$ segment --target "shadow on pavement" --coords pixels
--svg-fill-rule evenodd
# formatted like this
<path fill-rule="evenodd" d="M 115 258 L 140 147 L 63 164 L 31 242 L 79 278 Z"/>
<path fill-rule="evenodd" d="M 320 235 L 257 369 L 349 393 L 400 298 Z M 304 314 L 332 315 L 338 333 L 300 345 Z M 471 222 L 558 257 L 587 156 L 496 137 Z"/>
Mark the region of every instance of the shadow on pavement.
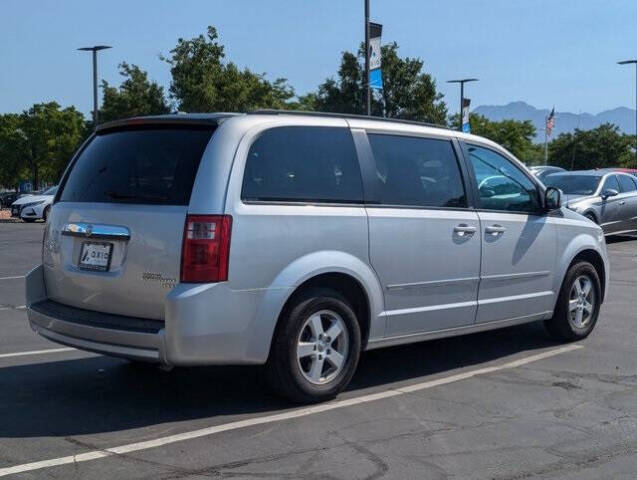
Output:
<path fill-rule="evenodd" d="M 637 240 L 637 232 L 635 233 L 626 234 L 620 235 L 610 235 L 606 237 L 606 240 L 607 244 L 611 244 L 618 243 L 633 241 Z"/>
<path fill-rule="evenodd" d="M 216 417 L 270 412 L 294 406 L 269 394 L 262 380 L 263 370 L 258 367 L 216 367 L 176 369 L 168 373 L 149 367 L 131 365 L 124 361 L 100 356 L 81 359 L 58 361 L 0 368 L 0 437 L 68 436 L 125 430 L 170 422 L 200 419 L 205 420 Z M 349 389 L 341 398 L 357 395 L 357 390 L 403 381 L 422 381 L 424 377 L 554 345 L 538 323 L 507 329 L 368 352 L 361 359 L 358 371 Z"/>

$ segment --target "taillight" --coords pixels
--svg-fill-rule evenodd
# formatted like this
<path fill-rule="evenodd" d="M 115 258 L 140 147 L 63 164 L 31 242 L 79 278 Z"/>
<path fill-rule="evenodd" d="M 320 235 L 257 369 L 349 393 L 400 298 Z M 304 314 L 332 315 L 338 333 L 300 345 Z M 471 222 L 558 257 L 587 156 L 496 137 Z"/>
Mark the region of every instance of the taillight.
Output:
<path fill-rule="evenodd" d="M 181 273 L 181 282 L 192 283 L 202 283 L 226 281 L 228 277 L 228 266 L 232 217 L 228 215 L 187 215 L 185 225 L 182 250 Z"/>

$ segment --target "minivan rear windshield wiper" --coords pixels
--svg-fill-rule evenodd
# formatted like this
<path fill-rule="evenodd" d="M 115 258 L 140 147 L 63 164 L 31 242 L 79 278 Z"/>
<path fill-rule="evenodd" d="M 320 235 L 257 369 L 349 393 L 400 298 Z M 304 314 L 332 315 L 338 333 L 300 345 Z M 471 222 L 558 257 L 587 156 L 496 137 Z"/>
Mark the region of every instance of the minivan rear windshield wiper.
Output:
<path fill-rule="evenodd" d="M 135 194 L 128 193 L 109 191 L 105 192 L 108 197 L 114 200 L 132 200 L 153 201 L 162 202 L 168 200 L 168 197 L 163 195 L 155 195 L 139 193 L 133 193 Z"/>

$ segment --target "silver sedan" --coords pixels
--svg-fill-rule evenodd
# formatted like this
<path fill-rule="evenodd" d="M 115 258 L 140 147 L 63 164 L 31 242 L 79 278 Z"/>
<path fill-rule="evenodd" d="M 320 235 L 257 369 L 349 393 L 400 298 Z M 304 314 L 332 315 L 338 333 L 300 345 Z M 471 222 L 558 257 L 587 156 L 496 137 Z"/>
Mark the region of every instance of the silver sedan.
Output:
<path fill-rule="evenodd" d="M 563 193 L 564 201 L 569 208 L 585 216 L 602 227 L 606 235 L 630 232 L 637 230 L 637 177 L 626 173 L 608 171 L 590 170 L 555 173 L 547 176 L 544 180 L 545 185 L 559 188 Z"/>

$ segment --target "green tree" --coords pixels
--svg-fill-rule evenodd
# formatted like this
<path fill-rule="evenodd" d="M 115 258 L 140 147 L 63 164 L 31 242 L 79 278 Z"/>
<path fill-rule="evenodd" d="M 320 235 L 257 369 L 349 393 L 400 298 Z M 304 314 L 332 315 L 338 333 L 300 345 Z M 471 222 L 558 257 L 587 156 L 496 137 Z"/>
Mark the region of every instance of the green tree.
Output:
<path fill-rule="evenodd" d="M 608 123 L 591 130 L 583 130 L 577 129 L 572 133 L 563 133 L 548 144 L 550 164 L 573 170 L 622 166 L 634 167 L 634 153 L 632 149 L 634 144 L 634 137 L 620 133 L 618 126 Z"/>
<path fill-rule="evenodd" d="M 5 164 L 10 166 L 2 169 L 2 182 L 14 185 L 21 179 L 30 179 L 35 189 L 44 181 L 57 181 L 75 150 L 86 135 L 84 116 L 73 107 L 63 109 L 55 102 L 36 104 L 21 114 L 4 116 L 0 130 L 0 148 L 4 158 L 10 160 Z"/>
<path fill-rule="evenodd" d="M 531 121 L 519 121 L 510 119 L 499 121 L 492 121 L 482 115 L 471 113 L 469 119 L 472 134 L 478 135 L 489 139 L 497 143 L 505 148 L 515 155 L 520 160 L 528 164 L 536 164 L 542 161 L 542 152 L 540 146 L 532 144 L 536 133 L 536 130 Z M 458 125 L 458 114 L 450 116 L 449 125 Z"/>
<path fill-rule="evenodd" d="M 5 114 L 0 116 L 0 186 L 12 188 L 17 188 L 23 172 L 24 166 L 21 160 L 18 147 L 23 140 L 18 131 L 20 123 L 20 116 L 17 114 Z"/>
<path fill-rule="evenodd" d="M 288 101 L 294 97 L 294 92 L 285 79 L 279 78 L 272 82 L 265 79 L 265 75 L 255 73 L 246 68 L 241 70 L 232 62 L 225 60 L 224 47 L 218 41 L 217 29 L 209 25 L 206 37 L 201 35 L 188 40 L 180 38 L 176 46 L 170 53 L 170 57 L 162 57 L 171 67 L 172 80 L 170 87 L 170 94 L 177 104 L 179 110 L 190 112 L 233 111 L 246 111 L 258 108 L 285 108 L 289 106 Z"/>
<path fill-rule="evenodd" d="M 446 124 L 447 108 L 442 95 L 436 89 L 436 85 L 431 75 L 423 72 L 424 61 L 417 58 L 401 58 L 398 54 L 398 46 L 395 42 L 381 47 L 382 59 L 383 90 L 374 94 L 372 101 L 372 115 L 415 120 L 441 124 Z M 300 98 L 300 102 L 320 111 L 360 114 L 365 113 L 364 72 L 364 48 L 362 45 L 357 56 L 350 52 L 343 52 L 337 79 L 329 78 L 319 86 L 317 92 Z"/>
<path fill-rule="evenodd" d="M 100 121 L 108 121 L 135 116 L 164 114 L 170 112 L 170 108 L 165 98 L 163 87 L 154 82 L 149 81 L 147 73 L 136 66 L 124 62 L 119 65 L 119 72 L 125 78 L 119 88 L 110 85 L 104 80 L 102 81 L 103 103 L 100 112 Z"/>

